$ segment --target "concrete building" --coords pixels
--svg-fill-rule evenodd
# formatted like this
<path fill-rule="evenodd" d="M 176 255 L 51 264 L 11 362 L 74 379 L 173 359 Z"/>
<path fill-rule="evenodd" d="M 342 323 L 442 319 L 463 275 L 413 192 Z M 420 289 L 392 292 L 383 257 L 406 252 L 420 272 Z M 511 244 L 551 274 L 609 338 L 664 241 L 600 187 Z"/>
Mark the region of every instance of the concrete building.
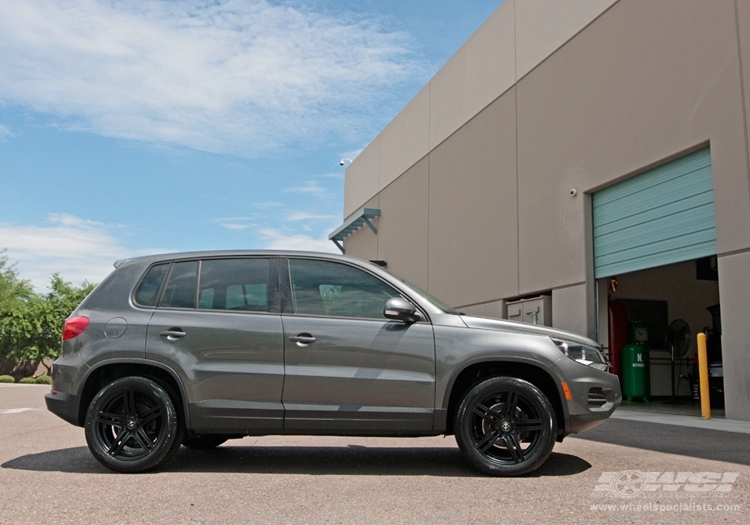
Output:
<path fill-rule="evenodd" d="M 536 321 L 585 334 L 609 346 L 608 304 L 618 300 L 628 305 L 628 321 L 642 321 L 649 331 L 653 396 L 670 394 L 671 353 L 664 340 L 669 322 L 685 319 L 693 335 L 707 328 L 719 330 L 707 308 L 720 303 L 724 384 L 727 418 L 750 420 L 750 70 L 750 0 L 505 0 L 498 9 L 346 169 L 344 224 L 330 236 L 352 256 L 387 262 L 387 268 L 469 314 L 526 320 L 524 308 L 532 297 Z M 677 362 L 677 375 L 689 373 L 696 342 Z M 690 393 L 687 381 L 678 381 L 678 394 Z"/>

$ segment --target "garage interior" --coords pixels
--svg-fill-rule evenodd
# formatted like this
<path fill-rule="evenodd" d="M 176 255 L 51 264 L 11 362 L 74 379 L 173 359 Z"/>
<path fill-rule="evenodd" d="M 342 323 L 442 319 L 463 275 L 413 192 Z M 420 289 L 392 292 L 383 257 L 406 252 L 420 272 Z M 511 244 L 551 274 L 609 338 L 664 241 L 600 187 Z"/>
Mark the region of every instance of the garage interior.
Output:
<path fill-rule="evenodd" d="M 649 410 L 700 414 L 700 402 L 697 396 L 697 369 L 695 336 L 701 332 L 706 333 L 710 368 L 711 399 L 715 415 L 723 415 L 723 403 L 720 331 L 720 308 L 718 274 L 714 256 L 634 272 L 597 280 L 600 339 L 609 342 L 607 350 L 612 361 L 619 362 L 622 344 L 641 344 L 648 362 L 648 403 L 640 396 L 627 404 Z"/>

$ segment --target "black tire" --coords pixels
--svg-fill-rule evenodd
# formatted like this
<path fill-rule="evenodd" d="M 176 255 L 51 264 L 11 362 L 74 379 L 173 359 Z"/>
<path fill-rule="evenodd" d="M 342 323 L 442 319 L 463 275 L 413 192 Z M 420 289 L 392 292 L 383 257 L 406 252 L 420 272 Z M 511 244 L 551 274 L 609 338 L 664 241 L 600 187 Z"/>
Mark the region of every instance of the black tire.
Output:
<path fill-rule="evenodd" d="M 188 437 L 182 440 L 182 445 L 191 449 L 198 450 L 211 450 L 221 445 L 229 439 L 227 436 L 214 434 L 208 434 L 204 435 L 196 435 Z"/>
<path fill-rule="evenodd" d="M 466 392 L 455 415 L 454 432 L 458 444 L 465 458 L 475 467 L 486 473 L 497 476 L 516 476 L 526 474 L 540 467 L 551 453 L 556 440 L 557 424 L 554 410 L 546 396 L 535 386 L 527 381 L 509 377 L 493 377 L 483 381 Z"/>
<path fill-rule="evenodd" d="M 93 399 L 87 412 L 85 424 L 85 435 L 89 448 L 96 459 L 106 467 L 117 472 L 135 473 L 153 469 L 172 457 L 181 444 L 184 433 L 182 421 L 173 401 L 166 389 L 150 379 L 132 376 L 115 380 L 101 389 Z"/>

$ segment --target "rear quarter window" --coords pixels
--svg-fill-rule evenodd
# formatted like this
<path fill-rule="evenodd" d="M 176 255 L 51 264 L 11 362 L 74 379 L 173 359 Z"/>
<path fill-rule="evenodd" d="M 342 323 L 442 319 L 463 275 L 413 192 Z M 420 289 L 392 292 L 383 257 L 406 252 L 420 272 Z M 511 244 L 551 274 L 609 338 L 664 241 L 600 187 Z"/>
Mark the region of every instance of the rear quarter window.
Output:
<path fill-rule="evenodd" d="M 142 306 L 156 306 L 156 302 L 158 298 L 158 293 L 169 268 L 169 263 L 152 266 L 144 278 L 141 282 L 136 290 L 134 298 L 136 303 Z"/>

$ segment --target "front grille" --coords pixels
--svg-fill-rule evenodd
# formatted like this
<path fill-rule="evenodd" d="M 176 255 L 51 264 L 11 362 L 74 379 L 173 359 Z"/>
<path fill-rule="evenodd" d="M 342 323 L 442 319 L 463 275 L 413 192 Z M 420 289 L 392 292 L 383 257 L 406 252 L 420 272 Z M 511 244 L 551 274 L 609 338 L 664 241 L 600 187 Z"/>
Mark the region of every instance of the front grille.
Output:
<path fill-rule="evenodd" d="M 597 409 L 603 407 L 607 403 L 607 399 L 605 394 L 602 388 L 598 387 L 595 387 L 590 389 L 588 396 L 588 407 L 593 409 Z"/>

